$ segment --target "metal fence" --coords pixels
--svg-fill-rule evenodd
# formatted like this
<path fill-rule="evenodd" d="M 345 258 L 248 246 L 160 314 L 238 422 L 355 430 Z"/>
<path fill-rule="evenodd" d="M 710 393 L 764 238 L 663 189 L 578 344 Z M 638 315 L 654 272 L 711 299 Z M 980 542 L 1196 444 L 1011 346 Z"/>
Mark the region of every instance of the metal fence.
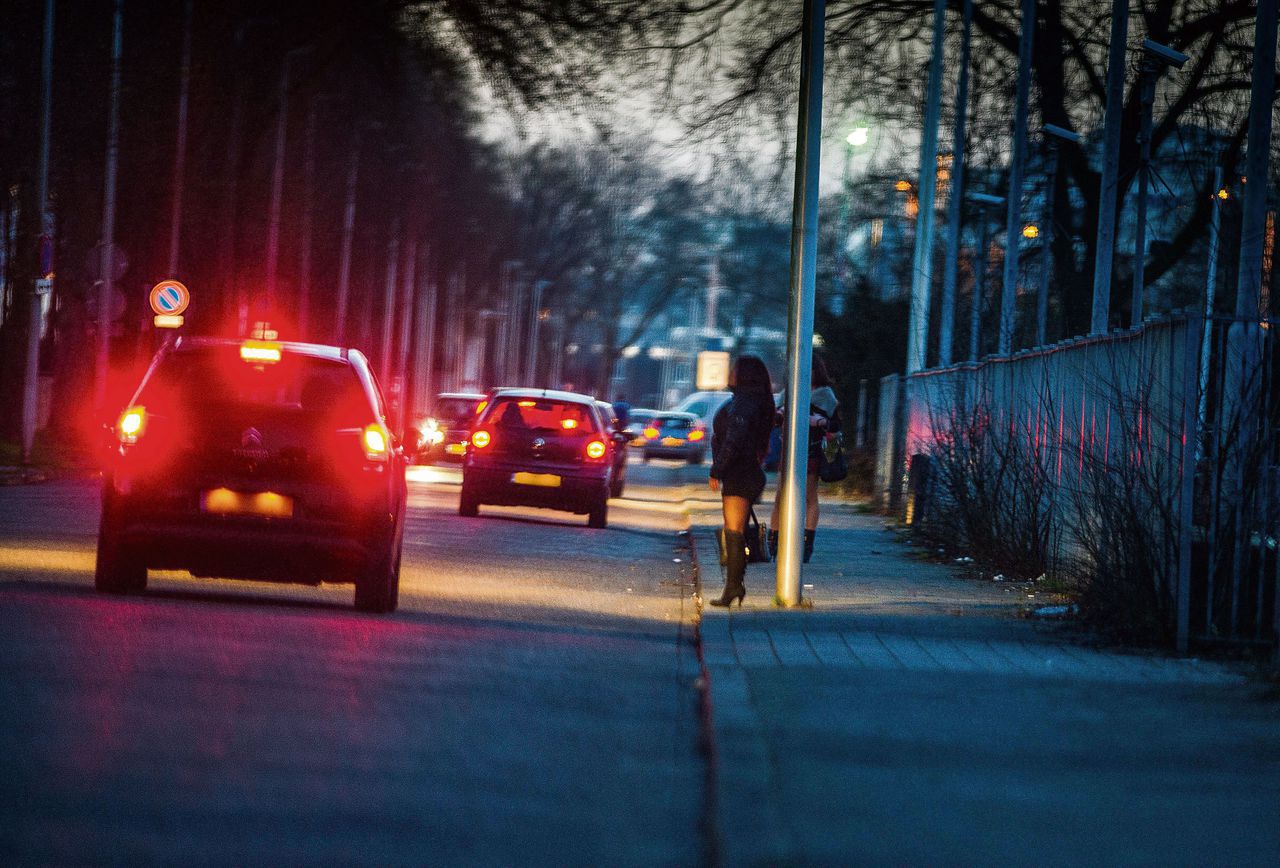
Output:
<path fill-rule="evenodd" d="M 1278 560 L 1277 412 L 1276 323 L 1184 314 L 1149 322 L 1138 328 L 912 375 L 898 383 L 887 377 L 881 391 L 877 490 L 883 506 L 917 521 L 933 521 L 964 538 L 966 509 L 1012 512 L 1009 527 L 1034 538 L 1048 571 L 1085 568 L 1103 574 L 1126 574 L 1149 600 L 1181 651 L 1195 641 L 1274 645 L 1280 629 L 1276 600 Z"/>

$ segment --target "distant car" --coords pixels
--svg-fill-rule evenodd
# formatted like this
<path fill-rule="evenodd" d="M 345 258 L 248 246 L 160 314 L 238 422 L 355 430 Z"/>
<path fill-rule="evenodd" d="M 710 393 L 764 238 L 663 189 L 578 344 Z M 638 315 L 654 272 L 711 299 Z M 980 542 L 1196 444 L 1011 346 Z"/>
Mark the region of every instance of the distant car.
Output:
<path fill-rule="evenodd" d="M 439 460 L 462 462 L 465 456 L 472 425 L 486 396 L 479 393 L 448 392 L 437 395 L 430 412 L 416 427 L 416 436 L 418 440 L 417 457 L 419 461 L 427 462 Z"/>
<path fill-rule="evenodd" d="M 633 408 L 624 430 L 629 436 L 629 447 L 640 448 L 644 443 L 643 431 L 660 411 L 644 408 Z"/>
<path fill-rule="evenodd" d="M 613 473 L 610 490 L 610 498 L 620 498 L 624 491 L 626 479 L 627 445 L 631 438 L 617 417 L 612 405 L 603 401 L 598 401 L 597 405 L 614 442 L 613 457 Z"/>
<path fill-rule="evenodd" d="M 672 458 L 686 461 L 690 464 L 698 465 L 704 462 L 708 445 L 707 429 L 694 413 L 671 413 L 658 414 L 643 431 L 644 443 L 642 455 L 645 463 L 654 458 Z"/>
<path fill-rule="evenodd" d="M 475 422 L 464 464 L 458 514 L 476 517 L 482 504 L 519 505 L 563 510 L 588 516 L 588 527 L 603 528 L 607 525 L 608 501 L 613 481 L 616 441 L 594 398 L 571 392 L 525 389 L 496 389 Z"/>
<path fill-rule="evenodd" d="M 692 393 L 672 408 L 670 412 L 678 412 L 691 413 L 697 416 L 707 430 L 711 430 L 714 418 L 719 409 L 732 398 L 732 393 L 728 391 L 700 391 Z"/>
<path fill-rule="evenodd" d="M 97 590 L 121 593 L 145 590 L 149 569 L 186 570 L 197 576 L 303 583 L 353 582 L 355 607 L 364 611 L 389 612 L 397 607 L 406 497 L 404 456 L 387 425 L 385 403 L 361 352 L 312 344 L 182 338 L 160 349 L 114 429 L 115 441 L 104 477 L 95 576 Z"/>

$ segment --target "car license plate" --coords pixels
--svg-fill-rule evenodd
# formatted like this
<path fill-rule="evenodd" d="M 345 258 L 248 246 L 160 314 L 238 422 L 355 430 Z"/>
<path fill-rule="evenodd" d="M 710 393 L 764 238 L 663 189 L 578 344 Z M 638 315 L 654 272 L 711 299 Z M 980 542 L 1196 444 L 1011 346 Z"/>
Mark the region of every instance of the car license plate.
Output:
<path fill-rule="evenodd" d="M 684 445 L 686 441 L 682 438 L 672 437 L 665 437 L 662 441 L 662 446 L 677 446 Z"/>
<path fill-rule="evenodd" d="M 223 488 L 204 491 L 202 498 L 202 510 L 207 513 L 222 515 L 253 515 L 274 518 L 291 518 L 294 513 L 294 502 L 292 498 L 272 492 L 242 493 Z"/>
<path fill-rule="evenodd" d="M 464 455 L 466 452 L 466 444 L 462 443 L 454 443 L 446 446 L 446 450 L 447 454 L 456 455 Z"/>
<path fill-rule="evenodd" d="M 560 487 L 561 483 L 561 477 L 557 475 L 522 472 L 518 472 L 512 475 L 512 482 L 516 484 L 543 487 Z"/>

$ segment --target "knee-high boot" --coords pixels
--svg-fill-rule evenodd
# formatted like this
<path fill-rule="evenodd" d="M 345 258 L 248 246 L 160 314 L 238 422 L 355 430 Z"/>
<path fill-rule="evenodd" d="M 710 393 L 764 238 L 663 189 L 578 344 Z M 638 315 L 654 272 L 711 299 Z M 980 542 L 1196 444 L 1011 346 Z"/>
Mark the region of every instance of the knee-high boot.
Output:
<path fill-rule="evenodd" d="M 721 596 L 710 601 L 713 606 L 731 606 L 736 599 L 740 604 L 745 595 L 745 574 L 747 562 L 744 536 L 740 533 L 726 530 L 724 535 L 726 556 L 726 584 Z"/>

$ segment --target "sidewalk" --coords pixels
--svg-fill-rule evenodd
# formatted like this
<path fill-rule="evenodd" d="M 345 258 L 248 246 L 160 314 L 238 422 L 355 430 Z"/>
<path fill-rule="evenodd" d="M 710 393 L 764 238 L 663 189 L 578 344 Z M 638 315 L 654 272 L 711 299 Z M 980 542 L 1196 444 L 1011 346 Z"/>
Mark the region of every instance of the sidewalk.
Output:
<path fill-rule="evenodd" d="M 1031 600 L 996 583 L 957 578 L 948 567 L 919 560 L 880 519 L 839 504 L 825 508 L 815 556 L 802 577 L 812 609 L 782 610 L 773 607 L 773 564 L 751 565 L 745 607 L 728 612 L 708 606 L 702 609 L 701 640 L 710 681 L 716 764 L 716 825 L 724 864 L 982 864 L 1273 863 L 1280 859 L 1280 707 L 1238 672 L 1219 664 L 1089 648 L 1060 627 L 1016 617 Z M 716 549 L 714 504 L 690 503 L 704 599 L 718 594 L 723 580 Z"/>

